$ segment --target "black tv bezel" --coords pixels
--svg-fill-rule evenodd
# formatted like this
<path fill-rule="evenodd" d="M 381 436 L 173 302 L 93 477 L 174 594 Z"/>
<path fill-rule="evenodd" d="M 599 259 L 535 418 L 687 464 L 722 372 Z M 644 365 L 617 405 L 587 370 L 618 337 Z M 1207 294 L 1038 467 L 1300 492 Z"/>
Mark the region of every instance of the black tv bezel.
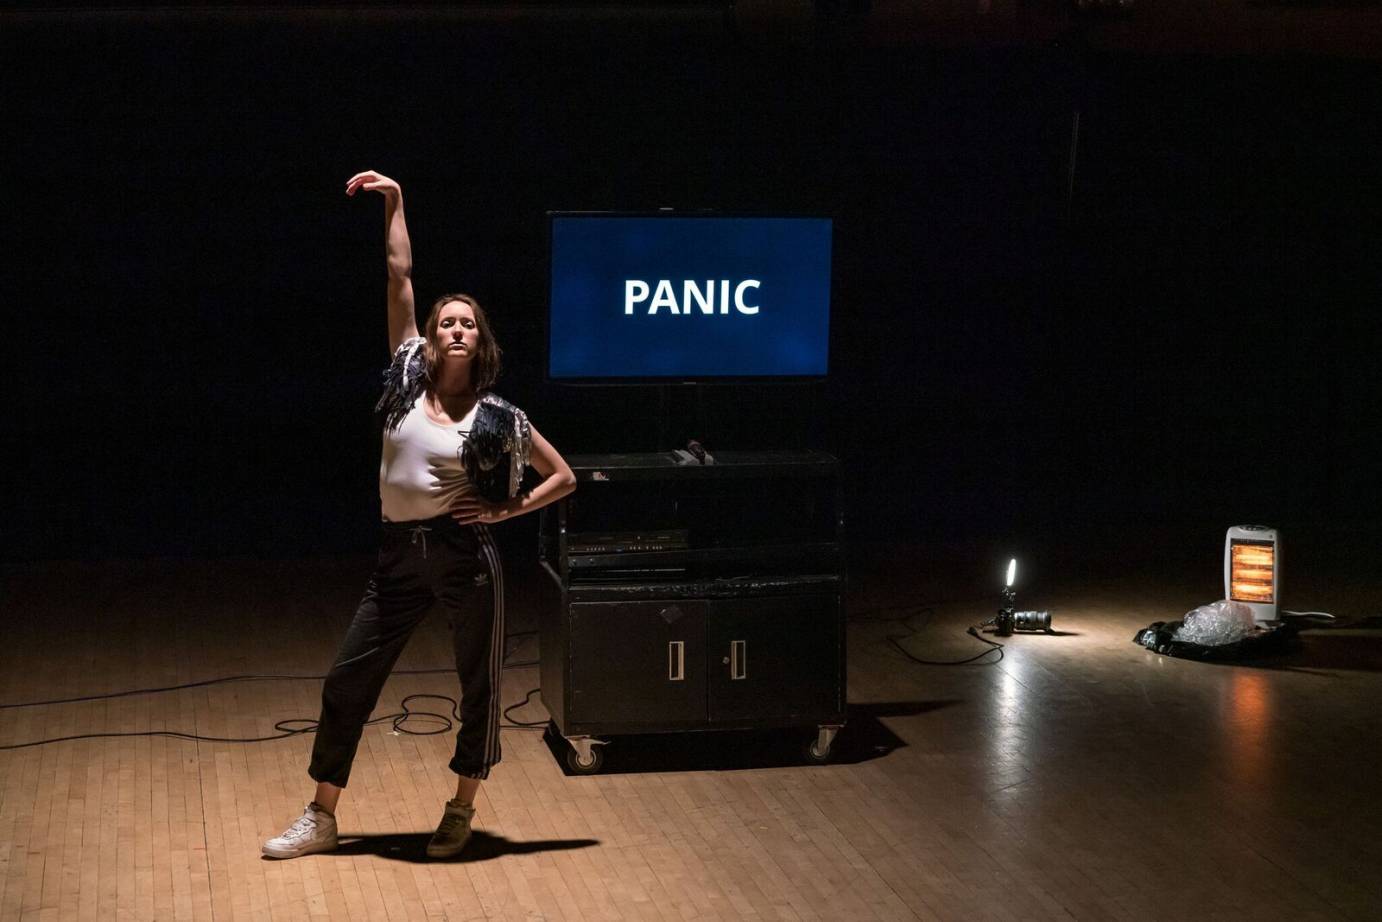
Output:
<path fill-rule="evenodd" d="M 546 295 L 543 316 L 543 373 L 546 384 L 579 387 L 656 387 L 698 385 L 767 385 L 821 383 L 828 379 L 831 372 L 833 324 L 833 311 L 835 300 L 835 218 L 830 215 L 814 213 L 758 212 L 739 211 L 658 209 L 653 211 L 625 210 L 547 210 L 544 264 L 546 271 Z M 558 217 L 703 218 L 817 219 L 830 221 L 831 232 L 828 316 L 826 342 L 826 371 L 818 375 L 765 375 L 747 376 L 711 375 L 689 376 L 684 375 L 620 377 L 553 377 L 551 370 L 551 340 L 552 232 L 553 220 Z"/>

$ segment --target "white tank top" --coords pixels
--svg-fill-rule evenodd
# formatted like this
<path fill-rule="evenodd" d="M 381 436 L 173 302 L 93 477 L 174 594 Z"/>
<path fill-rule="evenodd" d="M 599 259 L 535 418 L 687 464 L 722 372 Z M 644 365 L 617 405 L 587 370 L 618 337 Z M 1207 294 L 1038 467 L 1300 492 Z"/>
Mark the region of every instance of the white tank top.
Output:
<path fill-rule="evenodd" d="M 461 447 L 474 422 L 478 402 L 459 423 L 442 425 L 429 418 L 422 405 L 426 392 L 420 395 L 397 428 L 384 431 L 380 475 L 381 514 L 385 521 L 396 522 L 426 519 L 445 514 L 461 495 L 475 492 L 461 464 Z"/>

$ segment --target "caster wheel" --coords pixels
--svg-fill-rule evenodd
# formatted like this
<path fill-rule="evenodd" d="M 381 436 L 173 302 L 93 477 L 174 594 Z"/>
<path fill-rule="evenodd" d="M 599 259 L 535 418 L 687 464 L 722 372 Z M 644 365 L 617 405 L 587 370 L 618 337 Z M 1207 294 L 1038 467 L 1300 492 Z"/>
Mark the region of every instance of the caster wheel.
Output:
<path fill-rule="evenodd" d="M 602 769 L 604 760 L 603 754 L 598 746 L 592 746 L 591 751 L 591 756 L 588 762 L 582 762 L 576 749 L 570 747 L 566 753 L 565 759 L 567 767 L 575 774 L 592 774 L 597 773 Z"/>
<path fill-rule="evenodd" d="M 816 736 L 812 735 L 804 744 L 802 748 L 802 754 L 806 761 L 811 764 L 824 764 L 828 762 L 832 753 L 833 746 L 828 746 L 823 751 L 818 748 L 818 741 Z"/>

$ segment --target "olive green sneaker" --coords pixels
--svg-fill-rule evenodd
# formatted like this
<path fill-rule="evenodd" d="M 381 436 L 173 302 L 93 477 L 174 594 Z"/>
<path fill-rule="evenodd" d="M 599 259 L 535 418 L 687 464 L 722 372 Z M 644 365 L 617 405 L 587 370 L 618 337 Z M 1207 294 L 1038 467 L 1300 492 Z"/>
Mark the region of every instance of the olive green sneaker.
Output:
<path fill-rule="evenodd" d="M 475 807 L 462 804 L 458 799 L 446 802 L 444 816 L 427 846 L 426 851 L 427 856 L 433 858 L 451 857 L 461 852 L 471 835 L 471 823 L 475 813 Z"/>

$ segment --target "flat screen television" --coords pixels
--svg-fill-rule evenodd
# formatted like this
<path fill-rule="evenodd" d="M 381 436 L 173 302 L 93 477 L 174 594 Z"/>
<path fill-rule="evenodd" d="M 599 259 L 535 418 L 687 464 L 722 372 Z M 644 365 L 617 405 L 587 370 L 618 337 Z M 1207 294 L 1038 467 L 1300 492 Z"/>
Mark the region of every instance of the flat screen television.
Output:
<path fill-rule="evenodd" d="M 825 377 L 828 371 L 832 221 L 824 217 L 723 215 L 719 214 L 550 212 L 549 221 L 548 379 L 556 382 L 625 384 L 811 380 Z"/>

